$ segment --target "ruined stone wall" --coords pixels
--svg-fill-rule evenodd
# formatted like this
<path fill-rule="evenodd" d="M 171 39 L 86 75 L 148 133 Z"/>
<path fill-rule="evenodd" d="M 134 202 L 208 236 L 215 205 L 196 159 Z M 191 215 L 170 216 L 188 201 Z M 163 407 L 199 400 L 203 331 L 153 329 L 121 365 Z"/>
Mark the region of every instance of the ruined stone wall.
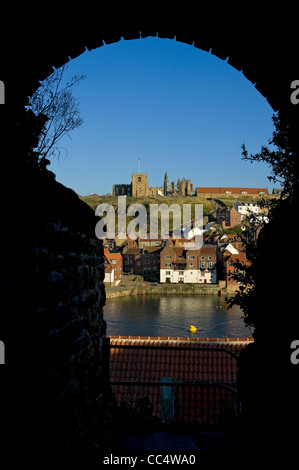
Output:
<path fill-rule="evenodd" d="M 124 195 L 128 196 L 132 196 L 132 185 L 130 184 L 114 184 L 113 186 L 112 195 L 115 196 L 120 196 Z"/>

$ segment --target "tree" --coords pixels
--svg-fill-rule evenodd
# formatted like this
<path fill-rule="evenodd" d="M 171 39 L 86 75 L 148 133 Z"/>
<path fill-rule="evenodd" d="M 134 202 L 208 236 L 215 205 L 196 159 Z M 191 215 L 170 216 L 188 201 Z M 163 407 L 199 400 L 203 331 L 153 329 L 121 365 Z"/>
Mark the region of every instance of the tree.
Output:
<path fill-rule="evenodd" d="M 63 78 L 67 65 L 65 65 L 60 68 L 55 70 L 47 79 L 43 81 L 38 89 L 29 100 L 28 108 L 32 110 L 35 115 L 42 115 L 46 116 L 46 121 L 42 129 L 37 146 L 35 150 L 39 157 L 41 166 L 47 166 L 50 162 L 49 158 L 56 156 L 58 159 L 61 153 L 61 149 L 57 144 L 63 136 L 69 134 L 69 132 L 81 126 L 83 121 L 80 115 L 79 102 L 77 98 L 73 96 L 72 91 L 73 87 L 77 85 L 86 78 L 84 75 L 76 75 L 72 77 L 70 81 L 64 83 Z"/>
<path fill-rule="evenodd" d="M 291 143 L 290 132 L 290 127 L 287 123 L 282 121 L 278 112 L 277 114 L 272 117 L 275 128 L 272 137 L 268 143 L 275 147 L 271 150 L 268 146 L 262 146 L 260 152 L 254 155 L 248 153 L 244 144 L 241 146 L 242 150 L 243 159 L 252 162 L 266 162 L 271 168 L 271 176 L 267 177 L 271 181 L 280 183 L 283 187 L 283 195 L 291 194 L 295 186 L 295 183 L 297 179 L 296 170 L 296 164 Z"/>
<path fill-rule="evenodd" d="M 255 243 L 247 243 L 246 249 L 249 266 L 237 265 L 237 275 L 244 284 L 230 301 L 230 305 L 235 304 L 240 306 L 245 316 L 245 323 L 254 326 L 254 342 L 245 347 L 241 352 L 238 361 L 238 377 L 237 382 L 238 396 L 242 406 L 240 428 L 241 444 L 246 451 L 249 447 L 263 451 L 276 447 L 282 449 L 293 449 L 297 443 L 297 435 L 293 433 L 291 424 L 299 420 L 298 393 L 298 366 L 293 366 L 290 360 L 291 343 L 298 336 L 299 320 L 297 303 L 299 255 L 291 226 L 297 215 L 299 202 L 298 177 L 296 165 L 298 154 L 292 129 L 278 115 L 273 117 L 275 130 L 269 143 L 273 145 L 273 149 L 264 146 L 258 154 L 249 156 L 243 145 L 243 158 L 252 161 L 263 161 L 271 166 L 271 180 L 280 182 L 283 188 L 283 194 L 272 206 L 269 215 L 269 222 L 264 225 Z M 271 444 L 267 447 L 266 440 Z"/>
<path fill-rule="evenodd" d="M 260 161 L 268 163 L 271 168 L 271 175 L 269 179 L 282 185 L 283 191 L 280 198 L 268 202 L 269 212 L 269 222 L 264 225 L 256 242 L 251 242 L 244 240 L 247 258 L 249 262 L 248 266 L 237 263 L 234 268 L 236 273 L 233 277 L 242 284 L 235 295 L 228 300 L 228 308 L 235 304 L 241 307 L 245 316 L 245 323 L 261 330 L 268 330 L 271 323 L 275 325 L 279 318 L 279 307 L 283 312 L 283 303 L 287 301 L 282 298 L 281 303 L 272 295 L 276 285 L 277 292 L 282 292 L 283 276 L 278 276 L 278 267 L 276 255 L 278 246 L 285 243 L 284 226 L 291 221 L 297 211 L 296 204 L 298 196 L 298 178 L 296 170 L 296 159 L 291 144 L 289 125 L 282 121 L 279 114 L 273 116 L 275 129 L 269 143 L 273 148 L 262 146 L 261 151 L 254 155 L 250 155 L 243 144 L 242 149 L 243 159 L 253 162 Z M 288 278 L 287 284 L 284 288 L 288 289 L 291 283 Z M 271 318 L 267 315 L 271 311 Z M 291 259 L 294 260 L 294 252 Z"/>

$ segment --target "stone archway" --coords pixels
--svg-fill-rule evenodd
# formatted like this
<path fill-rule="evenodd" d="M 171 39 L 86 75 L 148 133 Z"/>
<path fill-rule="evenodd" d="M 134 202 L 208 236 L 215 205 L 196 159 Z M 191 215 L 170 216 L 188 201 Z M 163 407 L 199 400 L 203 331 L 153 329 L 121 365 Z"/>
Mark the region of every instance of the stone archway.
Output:
<path fill-rule="evenodd" d="M 214 12 L 205 13 L 192 11 L 178 12 L 175 21 L 160 18 L 159 12 L 139 13 L 133 20 L 128 10 L 123 17 L 118 11 L 118 20 L 113 7 L 102 12 L 100 20 L 93 11 L 75 12 L 65 18 L 55 11 L 39 16 L 40 23 L 31 24 L 29 15 L 21 15 L 20 23 L 6 29 L 1 44 L 1 71 L 0 80 L 4 81 L 6 103 L 0 110 L 6 122 L 4 129 L 8 131 L 1 142 L 9 157 L 14 158 L 14 152 L 26 153 L 27 149 L 26 137 L 32 136 L 32 130 L 24 117 L 24 105 L 39 83 L 50 74 L 53 66 L 58 67 L 89 49 L 119 41 L 121 37 L 127 40 L 156 35 L 180 41 L 211 52 L 245 74 L 275 110 L 281 110 L 295 132 L 298 121 L 299 107 L 290 102 L 290 86 L 293 80 L 298 79 L 295 59 L 296 53 L 295 28 L 289 27 L 287 33 L 279 34 L 276 26 L 282 22 L 281 8 L 270 20 L 261 16 L 261 12 L 248 12 L 237 19 L 235 10 L 223 16 Z M 43 345 L 37 341 L 35 333 L 42 327 L 47 338 L 46 324 L 40 314 L 39 305 L 29 311 L 28 317 L 19 321 L 21 303 L 9 312 L 9 337 L 4 338 L 8 358 L 16 344 L 16 340 L 20 341 L 14 359 L 14 364 L 18 364 L 18 355 L 23 347 L 31 361 L 19 377 L 20 366 L 5 377 L 13 380 L 0 396 L 2 402 L 1 411 L 7 406 L 8 419 L 14 416 L 17 424 L 20 419 L 30 417 L 31 409 L 35 416 L 35 424 L 41 426 L 42 434 L 39 428 L 32 427 L 24 442 L 30 444 L 30 438 L 39 436 L 47 451 L 57 440 L 51 441 L 44 417 L 49 418 L 52 410 L 62 429 L 58 442 L 63 445 L 65 439 L 75 438 L 70 432 L 73 423 L 86 439 L 86 429 L 92 421 L 91 439 L 99 435 L 99 427 L 103 424 L 92 419 L 92 412 L 98 413 L 99 385 L 96 374 L 91 382 L 81 369 L 92 360 L 92 371 L 96 370 L 101 360 L 99 348 L 96 354 L 91 354 L 97 345 L 93 338 L 95 325 L 94 304 L 101 304 L 97 286 L 85 301 L 90 303 L 88 320 L 84 316 L 76 325 L 71 314 L 68 319 L 68 310 L 64 309 L 65 323 L 61 325 L 62 317 L 52 305 L 47 311 L 48 319 L 55 334 L 52 334 L 56 367 L 62 354 L 64 359 L 57 369 L 53 367 L 50 374 L 44 373 L 42 378 L 37 375 L 43 368 L 39 354 Z M 22 182 L 18 196 L 12 206 L 18 218 L 27 211 L 24 222 L 38 214 L 25 239 L 30 245 L 28 257 L 34 252 L 39 257 L 38 264 L 32 266 L 31 273 L 45 265 L 44 277 L 53 283 L 53 292 L 45 292 L 50 300 L 63 293 L 61 271 L 61 251 L 72 238 L 70 231 L 77 239 L 78 228 L 67 215 L 69 201 L 81 210 L 89 229 L 94 222 L 93 216 L 75 202 L 74 194 L 47 180 L 45 186 L 37 174 L 35 179 L 36 188 L 41 189 L 47 200 L 48 220 L 42 211 L 45 207 L 40 204 L 35 205 L 33 190 L 27 206 L 16 209 L 26 188 L 25 174 L 18 174 L 17 183 Z M 14 233 L 5 249 L 12 252 L 17 244 L 19 257 L 26 257 L 21 249 L 27 243 L 20 244 L 17 222 L 13 224 Z M 32 286 L 20 274 L 17 286 L 22 288 L 22 300 L 27 309 Z M 53 233 L 49 245 L 55 237 L 60 240 L 51 254 L 50 266 L 44 254 L 50 227 Z M 82 348 L 86 358 L 68 368 L 73 348 Z M 26 348 L 25 330 L 13 337 L 20 324 L 34 326 Z M 18 168 L 11 164 L 6 175 L 11 185 L 16 185 L 16 175 Z M 96 280 L 102 281 L 100 266 L 92 264 L 92 254 L 88 253 L 91 259 L 90 267 L 97 273 L 91 278 L 94 285 Z M 56 342 L 56 337 L 66 325 L 69 342 Z M 82 237 L 71 245 L 78 243 L 77 256 L 86 255 L 79 250 L 89 250 L 90 246 L 85 246 Z M 91 271 L 82 269 L 82 283 L 88 282 Z M 64 233 L 63 238 L 57 229 L 62 217 Z M 12 282 L 8 285 L 10 300 L 14 294 Z M 70 407 L 59 399 L 65 395 L 71 403 Z M 68 259 L 70 277 L 78 271 L 70 269 L 72 259 Z M 74 418 L 70 413 L 73 404 L 78 412 Z M 62 343 L 69 348 L 68 354 L 63 355 Z M 69 306 L 73 293 L 69 292 L 66 299 Z M 293 142 L 294 149 L 298 149 L 297 135 Z M 41 287 L 48 290 L 48 283 L 44 282 Z M 55 390 L 48 385 L 55 380 Z M 11 140 L 17 131 L 18 140 Z M 61 216 L 61 201 L 65 202 Z M 70 374 L 66 383 L 63 375 Z M 28 430 L 22 422 L 22 431 Z M 73 440 L 72 446 L 76 447 L 77 441 Z M 73 330 L 68 331 L 69 321 Z M 18 408 L 13 407 L 18 399 Z M 42 237 L 38 239 L 36 229 Z M 11 269 L 12 280 L 15 273 Z M 11 261 L 8 256 L 7 267 Z M 67 243 L 64 237 L 70 237 Z M 12 132 L 11 127 L 17 123 Z M 12 436 L 15 430 L 11 427 Z"/>
<path fill-rule="evenodd" d="M 135 13 L 132 17 L 128 10 L 122 19 L 112 13 L 112 8 L 106 7 L 95 16 L 90 11 L 71 12 L 65 16 L 49 11 L 46 18 L 40 18 L 41 24 L 37 20 L 31 25 L 26 14 L 14 28 L 14 43 L 8 32 L 2 46 L 1 57 L 2 61 L 1 80 L 5 83 L 7 105 L 31 94 L 38 86 L 38 81 L 44 79 L 51 73 L 52 67 L 59 67 L 84 52 L 86 48 L 90 50 L 103 45 L 119 41 L 121 37 L 127 40 L 150 36 L 157 36 L 177 40 L 211 52 L 221 59 L 225 60 L 238 70 L 242 70 L 244 74 L 268 100 L 274 110 L 282 107 L 284 98 L 289 98 L 291 82 L 296 79 L 294 59 L 292 61 L 292 49 L 295 53 L 295 32 L 291 27 L 280 35 L 276 25 L 283 20 L 283 12 L 263 12 L 249 11 L 241 18 L 228 11 L 223 13 L 200 11 L 195 19 L 192 12 L 174 13 L 174 18 L 154 16 L 152 11 L 149 15 Z"/>
<path fill-rule="evenodd" d="M 274 111 L 279 110 L 294 129 L 299 119 L 299 105 L 292 104 L 290 99 L 292 82 L 297 79 L 295 39 L 296 28 L 295 21 L 288 9 L 281 7 L 279 11 L 263 11 L 252 9 L 239 15 L 233 7 L 212 11 L 200 5 L 197 12 L 187 10 L 166 12 L 153 10 L 145 12 L 115 8 L 106 6 L 96 13 L 86 10 L 62 12 L 54 10 L 47 12 L 47 16 L 37 15 L 40 21 L 32 19 L 26 10 L 12 30 L 6 31 L 1 44 L 1 80 L 5 83 L 6 108 L 1 110 L 6 120 L 15 119 L 18 112 L 22 113 L 22 108 L 28 97 L 38 88 L 39 82 L 51 74 L 53 67 L 57 68 L 86 51 L 119 41 L 122 37 L 126 40 L 157 36 L 177 40 L 214 54 L 220 59 L 225 60 L 244 75 L 268 101 Z M 294 146 L 298 147 L 297 140 L 294 136 Z"/>

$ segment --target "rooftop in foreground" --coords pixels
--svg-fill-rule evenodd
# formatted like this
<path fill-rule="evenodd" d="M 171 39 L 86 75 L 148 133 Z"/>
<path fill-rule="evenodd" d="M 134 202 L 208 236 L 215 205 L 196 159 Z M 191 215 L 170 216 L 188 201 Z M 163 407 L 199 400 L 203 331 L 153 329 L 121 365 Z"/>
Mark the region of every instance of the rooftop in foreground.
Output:
<path fill-rule="evenodd" d="M 238 364 L 238 357 L 242 348 L 252 342 L 253 338 L 197 338 L 165 337 L 123 336 L 110 336 L 110 381 L 118 404 L 129 406 L 133 409 L 140 399 L 147 398 L 152 407 L 153 416 L 166 420 L 165 400 L 169 400 L 167 407 L 168 418 L 177 422 L 186 422 L 195 421 L 201 424 L 217 424 L 223 414 L 228 410 L 233 414 L 237 413 L 237 404 L 236 387 Z"/>

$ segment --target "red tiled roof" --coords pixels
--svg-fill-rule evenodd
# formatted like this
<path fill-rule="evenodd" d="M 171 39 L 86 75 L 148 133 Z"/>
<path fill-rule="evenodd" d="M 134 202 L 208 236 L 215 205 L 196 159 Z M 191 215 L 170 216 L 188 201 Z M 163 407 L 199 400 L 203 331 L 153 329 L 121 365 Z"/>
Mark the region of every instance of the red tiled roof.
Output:
<path fill-rule="evenodd" d="M 108 261 L 110 262 L 111 259 L 116 260 L 116 262 L 120 262 L 122 259 L 122 255 L 119 253 L 111 253 L 107 250 L 109 249 L 104 248 L 104 254 Z"/>
<path fill-rule="evenodd" d="M 122 349 L 110 348 L 110 379 L 112 383 L 118 381 L 139 382 L 146 383 L 134 387 L 126 385 L 112 385 L 112 389 L 119 404 L 123 402 L 131 405 L 139 398 L 147 396 L 154 407 L 154 416 L 161 417 L 161 387 L 146 385 L 151 382 L 160 382 L 161 378 L 169 378 L 174 382 L 189 383 L 202 381 L 202 385 L 172 386 L 175 399 L 176 420 L 189 421 L 195 420 L 204 423 L 216 423 L 222 408 L 228 405 L 235 409 L 237 405 L 236 394 L 230 389 L 235 387 L 237 376 L 237 357 L 243 347 L 253 340 L 252 338 L 187 338 L 116 336 L 110 336 L 110 346 L 122 346 Z M 149 346 L 148 349 L 132 349 L 127 346 Z M 157 347 L 167 347 L 170 349 L 161 349 Z"/>

